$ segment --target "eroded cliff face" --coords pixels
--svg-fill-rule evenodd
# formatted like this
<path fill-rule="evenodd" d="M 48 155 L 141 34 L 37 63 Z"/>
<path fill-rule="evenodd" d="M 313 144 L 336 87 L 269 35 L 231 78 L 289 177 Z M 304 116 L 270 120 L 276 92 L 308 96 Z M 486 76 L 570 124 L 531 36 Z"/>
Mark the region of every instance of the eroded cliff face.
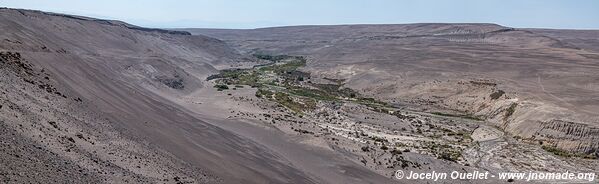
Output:
<path fill-rule="evenodd" d="M 414 99 L 403 103 L 414 104 L 419 104 L 423 107 L 431 107 L 430 111 L 438 111 L 449 110 L 444 113 L 484 120 L 492 123 L 497 127 L 504 130 L 512 136 L 533 143 L 591 155 L 597 154 L 597 140 L 599 136 L 597 129 L 592 122 L 594 117 L 578 114 L 574 111 L 551 104 L 543 103 L 535 99 L 528 99 L 506 89 L 501 89 L 493 82 L 467 81 L 453 82 L 436 82 L 431 86 L 423 87 L 423 85 L 397 89 L 403 91 L 418 91 L 418 94 L 427 94 L 423 96 L 398 96 L 389 100 Z M 405 92 L 399 92 L 395 94 L 402 94 Z"/>
<path fill-rule="evenodd" d="M 364 86 L 361 90 L 366 91 L 373 96 L 378 97 L 401 106 L 407 106 L 413 109 L 453 116 L 484 120 L 505 131 L 511 136 L 526 142 L 542 145 L 551 148 L 556 148 L 591 156 L 596 156 L 598 148 L 597 140 L 599 139 L 598 129 L 595 125 L 598 117 L 587 113 L 565 108 L 519 92 L 495 80 L 489 79 L 454 80 L 448 79 L 425 80 L 411 83 L 393 82 L 383 82 L 373 86 L 358 78 L 355 82 L 348 81 L 348 85 L 357 87 Z"/>
<path fill-rule="evenodd" d="M 510 134 L 510 136 L 529 142 L 549 147 L 554 147 L 568 151 L 591 155 L 597 155 L 597 141 L 599 137 L 598 129 L 595 125 L 596 118 L 583 112 L 578 112 L 549 103 L 545 103 L 537 99 L 529 98 L 525 95 L 495 86 L 482 87 L 478 85 L 468 85 L 464 88 L 465 83 L 452 84 L 452 89 L 467 89 L 450 96 L 440 97 L 442 94 L 432 92 L 429 94 L 437 94 L 439 101 L 432 103 L 437 105 L 432 105 L 442 109 L 457 110 L 456 114 L 469 116 L 490 122 Z"/>

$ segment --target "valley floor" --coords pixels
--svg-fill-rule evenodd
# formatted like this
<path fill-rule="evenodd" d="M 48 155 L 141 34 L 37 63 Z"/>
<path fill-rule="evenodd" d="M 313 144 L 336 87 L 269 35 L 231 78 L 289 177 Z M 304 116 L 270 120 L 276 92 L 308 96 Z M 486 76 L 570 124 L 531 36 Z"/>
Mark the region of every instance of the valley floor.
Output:
<path fill-rule="evenodd" d="M 177 103 L 211 124 L 236 133 L 266 146 L 279 154 L 303 171 L 328 183 L 401 182 L 393 177 L 397 170 L 421 172 L 488 171 L 493 174 L 504 172 L 562 172 L 566 170 L 573 173 L 594 172 L 599 166 L 599 161 L 592 159 L 562 157 L 546 151 L 539 146 L 508 135 L 491 124 L 477 118 L 453 116 L 441 113 L 422 112 L 405 106 L 398 107 L 373 105 L 350 100 L 338 100 L 328 101 L 315 97 L 312 106 L 298 109 L 289 102 L 277 100 L 277 94 L 270 94 L 273 98 L 263 95 L 266 88 L 232 83 L 227 85 L 218 80 L 211 80 L 204 87 L 193 93 L 173 99 Z M 282 91 L 290 94 L 291 101 L 306 104 L 306 99 L 295 96 L 287 91 Z M 312 76 L 309 81 L 332 81 Z M 499 181 L 492 179 L 484 182 L 494 183 Z M 371 175 L 369 171 L 373 171 L 379 175 Z M 468 181 L 476 184 L 482 181 Z M 270 83 L 270 88 L 277 84 Z M 450 183 L 458 181 L 445 181 Z"/>

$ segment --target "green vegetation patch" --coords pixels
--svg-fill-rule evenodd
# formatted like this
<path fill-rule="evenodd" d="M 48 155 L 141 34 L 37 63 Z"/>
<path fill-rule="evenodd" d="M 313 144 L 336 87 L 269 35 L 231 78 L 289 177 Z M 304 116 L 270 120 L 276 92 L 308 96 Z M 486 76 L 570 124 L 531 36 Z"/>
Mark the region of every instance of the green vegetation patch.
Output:
<path fill-rule="evenodd" d="M 253 56 L 259 59 L 267 60 L 272 61 L 280 61 L 285 59 L 294 58 L 298 56 L 279 55 L 260 54 L 253 54 Z"/>
<path fill-rule="evenodd" d="M 274 100 L 281 105 L 295 112 L 299 113 L 311 110 L 315 109 L 316 103 L 313 99 L 307 98 L 295 98 L 286 93 L 280 92 L 276 92 L 273 97 Z"/>
<path fill-rule="evenodd" d="M 265 98 L 269 99 L 273 97 L 274 93 L 268 90 L 260 89 L 258 89 L 256 93 L 255 92 L 256 97 L 261 98 Z"/>
<path fill-rule="evenodd" d="M 228 90 L 229 88 L 227 85 L 219 84 L 215 85 L 214 84 L 214 88 L 215 88 L 219 91 Z"/>
<path fill-rule="evenodd" d="M 493 101 L 494 100 L 498 99 L 506 93 L 502 90 L 499 90 L 495 92 L 491 94 L 490 93 L 490 97 Z"/>
<path fill-rule="evenodd" d="M 440 154 L 438 156 L 439 159 L 442 159 L 447 160 L 453 162 L 457 162 L 462 156 L 461 152 L 453 150 L 445 149 L 446 150 L 442 150 Z"/>
<path fill-rule="evenodd" d="M 303 58 L 295 58 L 291 59 L 287 59 L 286 62 L 280 63 L 275 63 L 275 64 L 259 68 L 259 70 L 263 72 L 268 71 L 278 74 L 290 74 L 294 71 L 295 71 L 299 68 L 305 66 L 306 62 L 307 61 Z"/>
<path fill-rule="evenodd" d="M 289 109 L 296 112 L 305 112 L 309 110 L 314 109 L 318 101 L 331 101 L 335 102 L 344 100 L 351 101 L 374 108 L 389 107 L 386 103 L 377 100 L 373 98 L 362 97 L 358 92 L 348 88 L 344 88 L 341 80 L 334 84 L 317 84 L 309 82 L 304 82 L 311 78 L 310 74 L 305 72 L 299 71 L 299 68 L 304 67 L 307 61 L 304 57 L 283 55 L 274 56 L 262 54 L 255 54 L 254 56 L 260 59 L 272 61 L 272 63 L 257 66 L 251 69 L 235 69 L 223 70 L 218 74 L 208 77 L 207 80 L 216 80 L 217 85 L 214 86 L 220 91 L 228 89 L 227 85 L 235 85 L 237 89 L 244 85 L 248 85 L 259 89 L 255 95 L 258 97 L 272 100 Z"/>
<path fill-rule="evenodd" d="M 258 87 L 260 85 L 259 78 L 260 78 L 258 73 L 252 70 L 244 69 L 233 69 L 231 70 L 222 70 L 219 74 L 213 75 L 207 78 L 207 80 L 218 79 L 217 83 L 221 84 L 232 85 L 246 85 L 254 87 Z"/>
<path fill-rule="evenodd" d="M 515 110 L 518 105 L 517 103 L 513 103 L 510 105 L 511 106 L 507 108 L 505 113 L 504 120 L 506 120 L 511 116 L 512 116 L 515 111 Z"/>
<path fill-rule="evenodd" d="M 360 104 L 368 106 L 376 109 L 385 108 L 393 108 L 392 106 L 385 102 L 380 101 L 373 98 L 359 97 L 358 96 L 356 102 Z M 388 111 L 384 110 L 386 111 L 380 111 L 385 113 Z"/>
<path fill-rule="evenodd" d="M 477 117 L 473 115 L 461 114 L 451 114 L 440 112 L 432 112 L 431 114 L 442 116 L 450 117 L 454 117 L 468 119 L 478 121 L 484 121 L 484 119 Z"/>
<path fill-rule="evenodd" d="M 338 100 L 336 96 L 330 94 L 318 89 L 314 89 L 303 87 L 291 86 L 293 87 L 288 88 L 289 92 L 290 93 L 294 95 L 301 96 L 323 101 L 334 101 Z"/>
<path fill-rule="evenodd" d="M 588 159 L 597 159 L 597 157 L 593 155 L 588 154 L 576 153 L 569 152 L 567 151 L 556 147 L 543 145 L 542 148 L 543 149 L 548 152 L 552 153 L 555 155 L 564 157 L 568 158 L 572 157 L 576 157 Z"/>

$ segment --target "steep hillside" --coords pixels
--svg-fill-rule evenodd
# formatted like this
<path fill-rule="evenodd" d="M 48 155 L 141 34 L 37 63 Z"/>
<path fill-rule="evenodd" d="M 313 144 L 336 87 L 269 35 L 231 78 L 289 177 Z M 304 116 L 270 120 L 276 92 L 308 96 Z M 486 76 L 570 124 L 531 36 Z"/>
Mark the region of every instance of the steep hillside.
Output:
<path fill-rule="evenodd" d="M 44 182 L 67 183 L 94 183 L 102 181 L 112 183 L 188 183 L 237 183 L 244 182 L 257 183 L 314 182 L 318 180 L 287 163 L 286 158 L 259 143 L 230 131 L 214 126 L 218 121 L 208 122 L 200 119 L 199 115 L 179 107 L 168 99 L 178 95 L 190 93 L 203 87 L 205 77 L 215 72 L 219 68 L 242 65 L 250 60 L 231 49 L 219 40 L 203 36 L 192 36 L 187 33 L 135 27 L 119 22 L 25 10 L 0 9 L 0 92 L 0 118 L 3 140 L 1 154 L 0 181 L 9 183 Z"/>

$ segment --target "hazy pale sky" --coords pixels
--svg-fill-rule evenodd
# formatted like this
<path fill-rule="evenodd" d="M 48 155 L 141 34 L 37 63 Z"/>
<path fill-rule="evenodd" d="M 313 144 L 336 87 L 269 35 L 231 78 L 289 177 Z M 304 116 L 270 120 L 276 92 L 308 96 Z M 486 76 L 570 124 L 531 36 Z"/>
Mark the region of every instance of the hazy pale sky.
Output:
<path fill-rule="evenodd" d="M 587 29 L 599 29 L 599 0 L 411 0 L 293 0 L 183 0 L 172 1 L 162 0 L 5 0 L 0 0 L 0 6 L 15 8 L 33 9 L 61 13 L 74 14 L 100 18 L 121 20 L 137 25 L 149 27 L 172 28 L 190 27 L 217 28 L 250 28 L 292 25 L 352 24 L 391 24 L 432 22 L 437 23 L 495 23 L 511 27 Z"/>

